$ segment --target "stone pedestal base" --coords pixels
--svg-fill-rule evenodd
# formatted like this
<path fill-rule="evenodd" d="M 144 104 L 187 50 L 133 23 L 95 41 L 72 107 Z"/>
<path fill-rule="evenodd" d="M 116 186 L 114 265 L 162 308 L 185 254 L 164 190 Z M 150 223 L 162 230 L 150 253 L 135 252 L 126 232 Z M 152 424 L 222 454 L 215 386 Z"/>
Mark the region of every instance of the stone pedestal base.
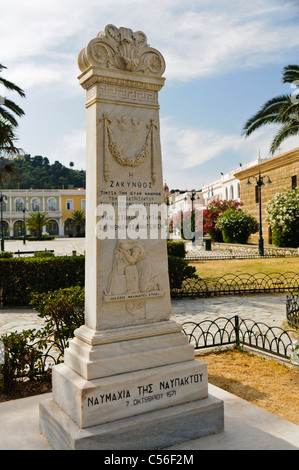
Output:
<path fill-rule="evenodd" d="M 100 332 L 83 327 L 75 332 L 76 337 L 70 342 L 70 346 L 65 352 L 65 363 L 54 366 L 52 375 L 53 385 L 52 401 L 41 404 L 40 415 L 40 428 L 54 448 L 87 449 L 91 448 L 108 449 L 151 449 L 164 447 L 186 440 L 217 432 L 223 430 L 223 403 L 208 396 L 208 377 L 207 364 L 195 359 L 193 347 L 181 330 L 181 326 L 171 321 L 149 324 L 141 328 L 137 326 Z"/>
<path fill-rule="evenodd" d="M 188 403 L 150 412 L 100 425 L 90 427 L 82 429 L 52 400 L 43 401 L 40 405 L 40 429 L 54 448 L 60 450 L 150 450 L 161 449 L 185 441 L 220 432 L 224 427 L 223 402 L 209 394 L 207 398 Z"/>

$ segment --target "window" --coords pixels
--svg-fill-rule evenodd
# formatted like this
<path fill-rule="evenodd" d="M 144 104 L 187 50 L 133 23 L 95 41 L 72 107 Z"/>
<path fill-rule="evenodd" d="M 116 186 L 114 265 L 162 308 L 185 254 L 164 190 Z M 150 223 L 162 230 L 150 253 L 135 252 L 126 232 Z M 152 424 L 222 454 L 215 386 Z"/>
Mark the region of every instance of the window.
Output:
<path fill-rule="evenodd" d="M 291 177 L 291 185 L 292 189 L 295 189 L 297 186 L 297 175 L 295 175 Z"/>
<path fill-rule="evenodd" d="M 49 198 L 48 203 L 48 210 L 51 211 L 55 211 L 56 209 L 56 200 L 53 198 Z"/>
<path fill-rule="evenodd" d="M 33 200 L 32 198 L 32 211 L 39 211 L 40 209 L 40 202 L 38 198 L 34 198 Z"/>
<path fill-rule="evenodd" d="M 20 211 L 24 210 L 23 209 L 23 200 L 21 198 L 17 198 L 15 201 L 16 209 L 17 212 Z"/>
<path fill-rule="evenodd" d="M 66 203 L 66 209 L 69 210 L 73 210 L 73 200 L 67 200 Z"/>
<path fill-rule="evenodd" d="M 230 187 L 230 199 L 234 199 L 234 189 L 232 185 Z"/>
<path fill-rule="evenodd" d="M 84 210 L 85 212 L 86 208 L 86 201 L 87 200 L 83 199 L 81 201 L 81 210 Z"/>

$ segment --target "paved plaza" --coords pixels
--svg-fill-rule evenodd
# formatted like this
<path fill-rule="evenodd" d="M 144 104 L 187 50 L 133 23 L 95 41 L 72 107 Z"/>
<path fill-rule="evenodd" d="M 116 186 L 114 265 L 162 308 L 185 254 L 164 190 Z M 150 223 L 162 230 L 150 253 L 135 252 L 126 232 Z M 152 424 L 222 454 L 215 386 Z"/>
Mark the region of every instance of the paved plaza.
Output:
<path fill-rule="evenodd" d="M 286 318 L 285 295 L 276 294 L 277 295 L 234 296 L 222 297 L 203 299 L 202 298 L 192 299 L 172 300 L 172 316 L 180 323 L 187 321 L 199 322 L 205 320 L 213 320 L 219 317 L 223 317 L 230 318 L 234 315 L 238 315 L 244 319 L 250 319 L 258 322 L 262 322 L 271 327 L 276 326 L 281 327 Z M 25 329 L 40 329 L 45 323 L 32 308 L 5 308 L 0 311 L 0 335 L 6 333 L 18 331 Z"/>
<path fill-rule="evenodd" d="M 179 322 L 192 321 L 197 322 L 209 319 L 212 320 L 221 316 L 230 318 L 234 315 L 238 315 L 242 318 L 262 322 L 269 326 L 276 326 L 280 327 L 286 318 L 286 294 L 262 295 L 261 294 L 249 296 L 226 296 L 206 298 L 200 298 L 172 299 L 172 316 Z M 11 240 L 5 241 L 5 250 L 15 252 L 21 251 L 54 250 L 56 255 L 72 255 L 75 251 L 77 255 L 84 254 L 85 248 L 85 238 L 59 238 L 49 241 L 26 241 L 25 246 L 22 240 Z M 32 308 L 22 308 L 20 309 L 0 309 L 0 335 L 6 332 L 19 331 L 23 329 L 39 328 L 43 326 L 43 321 Z"/>

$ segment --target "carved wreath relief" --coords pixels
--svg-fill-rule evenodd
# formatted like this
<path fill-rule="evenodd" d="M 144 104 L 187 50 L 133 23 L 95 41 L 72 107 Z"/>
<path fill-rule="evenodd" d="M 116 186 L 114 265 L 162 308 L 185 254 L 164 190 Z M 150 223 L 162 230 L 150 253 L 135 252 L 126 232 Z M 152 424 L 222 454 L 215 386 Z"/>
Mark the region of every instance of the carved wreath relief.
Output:
<path fill-rule="evenodd" d="M 146 161 L 151 157 L 151 176 L 154 184 L 156 180 L 156 173 L 157 143 L 158 145 L 156 132 L 158 127 L 152 119 L 147 125 L 141 120 L 134 116 L 130 118 L 126 115 L 119 117 L 110 117 L 107 113 L 103 113 L 101 120 L 102 126 L 103 156 L 104 172 L 104 178 L 107 183 L 110 175 L 109 158 L 110 153 L 117 163 L 123 166 L 137 167 Z M 136 142 L 140 143 L 140 148 L 134 149 Z M 131 150 L 131 156 L 126 153 L 128 146 Z"/>
<path fill-rule="evenodd" d="M 145 299 L 163 296 L 164 292 L 160 290 L 160 282 L 159 278 L 154 271 L 150 257 L 146 250 L 145 245 L 138 240 L 123 240 L 118 242 L 114 252 L 112 269 L 108 281 L 107 289 L 104 293 L 104 301 L 108 302 L 125 300 L 127 302 L 126 307 L 129 312 L 133 315 L 139 314 L 144 311 L 145 305 Z"/>

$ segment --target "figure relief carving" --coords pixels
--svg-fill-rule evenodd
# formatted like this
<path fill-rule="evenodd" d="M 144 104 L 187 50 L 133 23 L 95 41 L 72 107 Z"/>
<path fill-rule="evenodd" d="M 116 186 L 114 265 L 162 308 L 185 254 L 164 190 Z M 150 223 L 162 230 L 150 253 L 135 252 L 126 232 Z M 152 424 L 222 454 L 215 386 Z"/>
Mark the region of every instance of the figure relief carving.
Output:
<path fill-rule="evenodd" d="M 156 180 L 156 162 L 158 147 L 156 131 L 158 128 L 154 120 L 150 120 L 149 124 L 145 125 L 143 121 L 134 116 L 129 119 L 128 115 L 124 115 L 119 118 L 112 118 L 106 113 L 104 113 L 100 121 L 102 125 L 103 158 L 104 166 L 104 179 L 108 182 L 110 173 L 108 155 L 110 153 L 117 163 L 123 166 L 137 167 L 146 161 L 151 157 L 151 164 L 152 180 L 154 184 Z M 136 144 L 140 145 L 139 149 L 133 149 L 133 156 L 126 155 L 126 149 L 128 146 L 131 150 Z M 140 134 L 140 138 L 136 140 L 136 134 Z"/>
<path fill-rule="evenodd" d="M 125 299 L 132 298 L 132 294 L 136 294 L 136 298 L 143 298 L 139 294 L 144 294 L 147 298 L 147 294 L 156 293 L 160 293 L 159 279 L 155 272 L 149 255 L 147 252 L 144 244 L 138 240 L 125 240 L 117 242 L 117 246 L 114 252 L 112 270 L 110 274 L 107 289 L 105 293 L 106 296 L 124 295 Z"/>
<path fill-rule="evenodd" d="M 131 29 L 122 27 L 118 28 L 110 24 L 105 27 L 104 31 L 99 33 L 96 38 L 90 41 L 86 48 L 81 51 L 78 58 L 78 64 L 81 71 L 85 71 L 89 66 L 93 65 L 111 69 L 124 70 L 130 72 L 135 72 L 148 75 L 161 76 L 165 70 L 165 62 L 163 57 L 160 52 L 148 45 L 146 35 L 140 31 L 133 32 Z"/>

